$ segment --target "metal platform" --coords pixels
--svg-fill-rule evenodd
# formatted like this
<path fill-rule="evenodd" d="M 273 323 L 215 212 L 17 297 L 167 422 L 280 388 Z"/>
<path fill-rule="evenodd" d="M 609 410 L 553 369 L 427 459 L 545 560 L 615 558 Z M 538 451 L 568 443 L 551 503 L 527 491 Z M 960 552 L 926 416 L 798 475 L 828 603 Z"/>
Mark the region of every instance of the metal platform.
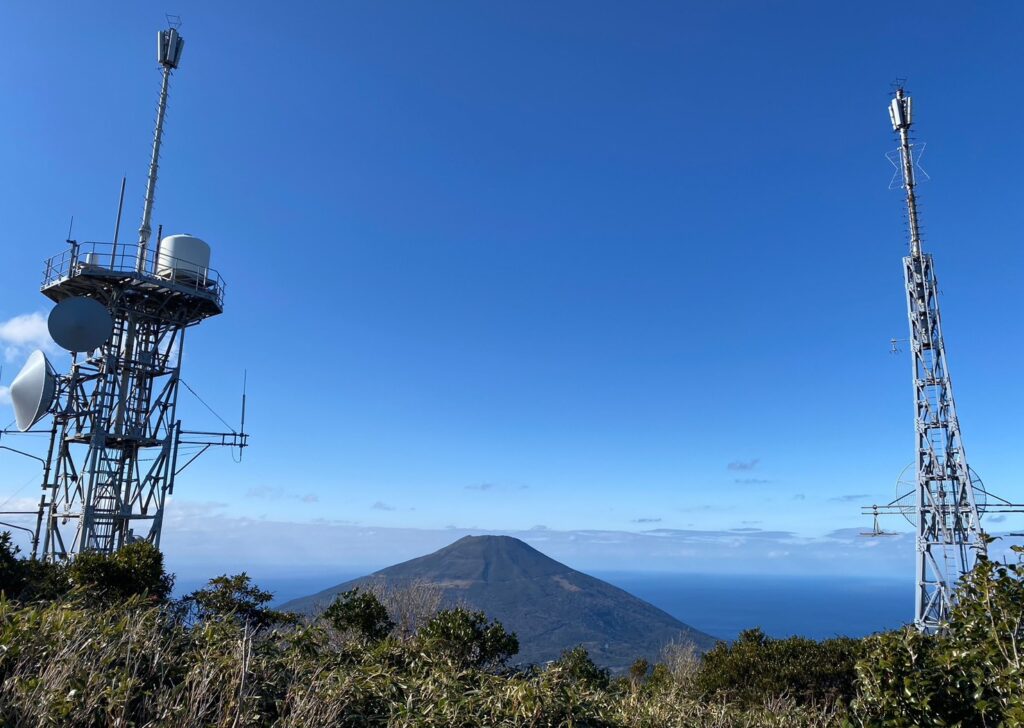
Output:
<path fill-rule="evenodd" d="M 195 323 L 223 312 L 225 282 L 216 270 L 208 267 L 197 273 L 183 273 L 184 264 L 176 266 L 177 259 L 160 253 L 159 249 L 146 255 L 142 270 L 138 269 L 139 245 L 68 241 L 68 248 L 46 260 L 41 290 L 44 295 L 56 302 L 75 296 L 90 296 L 110 305 L 116 296 L 132 296 L 132 309 L 165 317 L 171 310 L 176 312 L 176 319 Z"/>

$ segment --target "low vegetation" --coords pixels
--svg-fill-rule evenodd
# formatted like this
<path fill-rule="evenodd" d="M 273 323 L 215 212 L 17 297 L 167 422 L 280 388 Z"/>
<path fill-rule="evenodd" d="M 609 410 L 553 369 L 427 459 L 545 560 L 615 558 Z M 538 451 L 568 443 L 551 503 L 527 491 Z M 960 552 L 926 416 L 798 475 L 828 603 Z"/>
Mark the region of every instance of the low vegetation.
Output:
<path fill-rule="evenodd" d="M 1024 673 L 1021 668 L 1024 606 L 1024 569 L 983 561 L 964 583 L 960 604 L 945 633 L 931 638 L 906 629 L 861 640 L 772 639 L 753 629 L 699 657 L 685 644 L 669 645 L 658 665 L 639 660 L 626 675 L 616 676 L 594 664 L 583 648 L 567 650 L 558 660 L 543 666 L 515 666 L 518 641 L 498 623 L 468 608 L 442 609 L 423 588 L 407 595 L 354 590 L 342 595 L 317 618 L 306 623 L 268 607 L 272 597 L 243 574 L 217 577 L 207 587 L 176 601 L 169 598 L 173 580 L 164 572 L 161 555 L 146 544 L 134 544 L 112 557 L 81 556 L 66 567 L 19 559 L 5 534 L 0 541 L 0 723 L 6 726 L 432 726 L 546 726 L 631 727 L 1024 725 Z"/>

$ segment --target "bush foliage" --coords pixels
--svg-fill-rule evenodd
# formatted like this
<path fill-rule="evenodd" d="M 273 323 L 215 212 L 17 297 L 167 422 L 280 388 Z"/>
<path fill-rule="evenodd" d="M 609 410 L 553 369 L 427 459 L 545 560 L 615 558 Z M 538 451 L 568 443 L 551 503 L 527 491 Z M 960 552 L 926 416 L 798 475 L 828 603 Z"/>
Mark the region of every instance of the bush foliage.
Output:
<path fill-rule="evenodd" d="M 850 638 L 838 638 L 820 641 L 797 637 L 775 639 L 767 638 L 759 628 L 743 631 L 733 644 L 721 642 L 703 656 L 700 669 L 694 677 L 694 686 L 703 693 L 749 705 L 762 703 L 769 696 L 787 695 L 802 704 L 821 704 L 839 701 L 845 703 L 854 697 L 855 664 L 862 651 L 862 641 Z"/>
<path fill-rule="evenodd" d="M 1024 726 L 1024 567 L 981 559 L 974 570 L 961 581 L 957 602 L 946 630 L 931 637 L 910 628 L 867 638 L 864 659 L 857 664 L 859 693 L 853 705 L 868 724 L 899 727 L 922 725 L 1001 726 Z M 1012 547 L 1019 555 L 1024 549 Z"/>
<path fill-rule="evenodd" d="M 355 590 L 342 595 L 316 619 L 305 623 L 269 608 L 272 597 L 243 574 L 217 577 L 206 587 L 176 601 L 169 598 L 170 581 L 155 550 L 139 545 L 108 559 L 92 555 L 59 567 L 19 559 L 8 539 L 0 538 L 0 726 L 400 726 L 435 727 L 506 726 L 616 728 L 810 726 L 1024 725 L 1024 685 L 1018 649 L 1024 605 L 1024 573 L 1019 566 L 983 562 L 963 583 L 959 604 L 944 634 L 932 638 L 908 629 L 860 640 L 771 639 L 756 629 L 745 632 L 734 644 L 721 644 L 701 658 L 688 645 L 670 645 L 657 665 L 640 659 L 625 676 L 612 676 L 578 646 L 546 666 L 510 666 L 519 645 L 514 635 L 478 611 L 436 608 L 431 616 L 422 615 L 423 593 L 411 593 L 405 606 L 401 595 Z"/>

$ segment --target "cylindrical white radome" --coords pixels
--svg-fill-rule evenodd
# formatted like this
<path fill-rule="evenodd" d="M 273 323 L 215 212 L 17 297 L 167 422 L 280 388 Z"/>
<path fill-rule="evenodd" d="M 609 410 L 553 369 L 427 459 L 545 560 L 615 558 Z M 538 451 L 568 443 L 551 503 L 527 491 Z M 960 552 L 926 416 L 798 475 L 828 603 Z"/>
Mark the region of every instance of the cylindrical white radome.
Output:
<path fill-rule="evenodd" d="M 177 281 L 205 285 L 207 279 L 210 260 L 210 246 L 199 238 L 186 234 L 177 234 L 165 237 L 160 242 L 156 274 L 161 277 Z"/>

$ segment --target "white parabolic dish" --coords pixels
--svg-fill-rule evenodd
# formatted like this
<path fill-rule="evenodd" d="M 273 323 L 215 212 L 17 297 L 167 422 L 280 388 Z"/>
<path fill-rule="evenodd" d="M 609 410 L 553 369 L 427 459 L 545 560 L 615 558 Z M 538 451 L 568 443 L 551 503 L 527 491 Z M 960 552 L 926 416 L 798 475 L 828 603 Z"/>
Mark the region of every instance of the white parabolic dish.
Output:
<path fill-rule="evenodd" d="M 48 329 L 51 336 L 62 348 L 74 352 L 89 352 L 99 347 L 110 338 L 113 330 L 113 319 L 105 306 L 94 299 L 83 297 L 72 297 L 62 301 L 53 308 L 48 317 Z"/>
<path fill-rule="evenodd" d="M 22 432 L 27 431 L 46 414 L 53 402 L 56 392 L 56 373 L 43 352 L 37 349 L 29 357 L 25 365 L 13 381 L 9 389 L 9 393 L 15 413 L 17 427 Z"/>

